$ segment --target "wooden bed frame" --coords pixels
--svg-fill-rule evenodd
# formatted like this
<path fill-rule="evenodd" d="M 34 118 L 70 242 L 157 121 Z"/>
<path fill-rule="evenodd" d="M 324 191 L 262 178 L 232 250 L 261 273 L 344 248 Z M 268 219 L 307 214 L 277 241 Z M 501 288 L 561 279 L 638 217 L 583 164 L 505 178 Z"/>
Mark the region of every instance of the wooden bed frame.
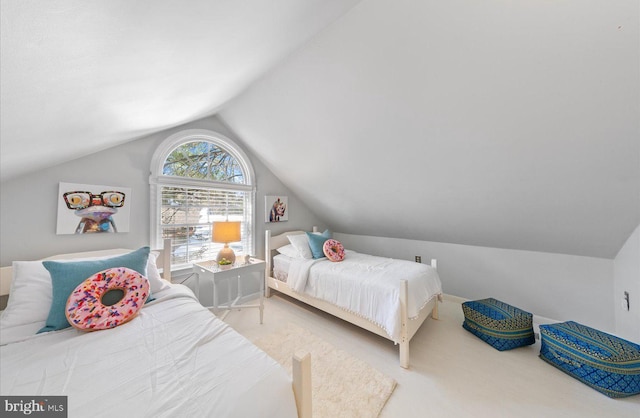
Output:
<path fill-rule="evenodd" d="M 163 244 L 163 248 L 159 249 L 154 249 L 151 251 L 159 252 L 156 262 L 158 268 L 162 271 L 161 276 L 167 281 L 172 282 L 171 277 L 171 261 L 170 252 L 172 239 L 164 239 Z M 128 249 L 109 249 L 107 250 L 89 251 L 85 252 L 71 253 L 56 255 L 45 258 L 42 260 L 60 260 L 80 258 L 96 257 L 121 254 L 132 250 Z M 0 268 L 0 296 L 8 296 L 10 291 L 10 286 L 12 278 L 12 266 Z"/>
<path fill-rule="evenodd" d="M 289 244 L 288 235 L 304 234 L 306 231 L 291 231 L 272 236 L 271 231 L 267 230 L 265 236 L 265 258 L 266 262 L 265 279 L 265 296 L 269 298 L 271 289 L 275 290 L 362 328 L 388 339 L 390 339 L 386 331 L 372 322 L 349 312 L 333 304 L 294 291 L 284 282 L 273 277 L 273 264 L 272 259 L 276 249 Z M 401 280 L 400 288 L 401 324 L 401 335 L 399 343 L 399 357 L 400 367 L 409 368 L 409 342 L 426 319 L 430 316 L 434 319 L 438 319 L 438 311 L 437 298 L 433 298 L 419 313 L 419 317 L 409 320 L 407 306 L 408 296 L 408 284 L 407 280 Z M 437 269 L 437 260 L 431 259 L 431 266 Z M 318 232 L 315 226 L 312 231 Z"/>
<path fill-rule="evenodd" d="M 310 354 L 305 352 L 297 352 L 292 356 L 293 366 L 292 387 L 294 394 L 299 418 L 312 418 L 312 409 L 311 396 L 312 392 L 311 381 L 311 361 Z M 171 239 L 164 239 L 162 249 L 154 250 L 160 253 L 157 259 L 157 267 L 162 270 L 162 277 L 171 283 Z M 48 257 L 44 260 L 58 260 L 112 255 L 120 254 L 124 251 L 131 251 L 124 249 L 94 251 L 64 254 Z M 12 266 L 0 268 L 0 296 L 5 297 L 9 295 L 11 281 L 12 279 Z"/>

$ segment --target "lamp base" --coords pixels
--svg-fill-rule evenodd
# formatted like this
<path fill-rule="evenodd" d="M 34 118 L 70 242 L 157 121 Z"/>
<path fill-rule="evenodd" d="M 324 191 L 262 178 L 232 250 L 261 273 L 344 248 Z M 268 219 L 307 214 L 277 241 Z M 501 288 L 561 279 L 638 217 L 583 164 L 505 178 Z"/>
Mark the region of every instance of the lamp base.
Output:
<path fill-rule="evenodd" d="M 225 244 L 224 248 L 220 250 L 216 258 L 216 260 L 218 263 L 224 258 L 230 261 L 231 261 L 232 264 L 235 263 L 236 257 L 234 252 L 229 246 Z"/>

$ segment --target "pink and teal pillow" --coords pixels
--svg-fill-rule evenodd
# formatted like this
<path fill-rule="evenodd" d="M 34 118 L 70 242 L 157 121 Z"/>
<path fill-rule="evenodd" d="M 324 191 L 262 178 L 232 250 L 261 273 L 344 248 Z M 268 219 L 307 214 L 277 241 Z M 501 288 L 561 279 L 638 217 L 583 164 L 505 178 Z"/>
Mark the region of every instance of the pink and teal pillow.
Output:
<path fill-rule="evenodd" d="M 145 276 L 147 275 L 146 268 L 150 251 L 150 247 L 143 247 L 135 251 L 124 255 L 106 259 L 85 261 L 71 262 L 43 261 L 42 263 L 51 275 L 52 289 L 52 304 L 44 327 L 40 329 L 38 333 L 64 329 L 70 326 L 65 314 L 65 309 L 68 298 L 77 286 L 92 275 L 106 269 L 117 267 L 125 267 L 136 271 Z M 150 294 L 148 300 L 152 300 Z"/>

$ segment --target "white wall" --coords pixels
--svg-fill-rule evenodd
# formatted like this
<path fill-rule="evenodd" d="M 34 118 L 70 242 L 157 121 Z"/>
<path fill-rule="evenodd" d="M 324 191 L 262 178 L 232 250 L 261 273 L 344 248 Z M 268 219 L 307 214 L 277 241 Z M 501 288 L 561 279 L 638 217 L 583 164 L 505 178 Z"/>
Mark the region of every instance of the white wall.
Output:
<path fill-rule="evenodd" d="M 638 226 L 618 253 L 614 261 L 614 294 L 615 330 L 617 335 L 640 344 L 640 226 Z M 630 310 L 623 309 L 622 302 L 624 291 L 630 292 Z"/>
<path fill-rule="evenodd" d="M 0 192 L 0 264 L 5 267 L 15 260 L 37 259 L 52 254 L 119 247 L 133 248 L 148 244 L 149 238 L 149 188 L 148 181 L 150 160 L 157 145 L 170 135 L 182 129 L 208 129 L 222 133 L 245 147 L 217 118 L 211 117 L 157 134 L 74 161 L 1 183 Z M 343 234 L 335 234 L 349 248 L 364 252 L 413 260 L 414 255 L 421 255 L 425 263 L 430 258 L 438 258 L 445 293 L 471 299 L 494 296 L 541 316 L 559 320 L 573 320 L 638 340 L 640 277 L 640 233 L 637 229 L 615 259 L 615 292 L 614 287 L 614 260 L 605 259 L 410 240 Z M 60 181 L 67 182 L 119 185 L 132 188 L 130 233 L 88 235 L 55 235 L 58 185 Z M 251 153 L 245 149 L 254 166 L 257 178 L 256 211 L 256 254 L 262 255 L 264 230 L 269 227 L 276 233 L 293 228 L 327 227 Z M 289 194 L 290 221 L 279 224 L 264 224 L 264 194 Z M 622 288 L 631 292 L 631 313 L 620 312 L 620 297 Z"/>
<path fill-rule="evenodd" d="M 438 259 L 438 268 L 445 293 L 468 299 L 493 297 L 540 316 L 560 321 L 573 320 L 610 333 L 615 332 L 614 314 L 612 305 L 613 291 L 613 260 L 606 259 L 546 253 L 451 244 L 423 241 L 385 238 L 337 233 L 334 236 L 348 248 L 361 252 L 403 259 L 413 260 L 415 255 L 420 255 L 424 264 L 432 258 Z"/>
<path fill-rule="evenodd" d="M 284 186 L 216 117 L 210 117 L 162 132 L 73 161 L 3 182 L 0 188 L 0 264 L 5 267 L 15 260 L 32 260 L 55 254 L 111 248 L 136 248 L 148 244 L 150 236 L 149 203 L 149 179 L 151 158 L 157 146 L 169 136 L 183 129 L 207 129 L 218 132 L 230 138 L 246 151 L 254 167 L 257 181 L 256 204 L 256 255 L 264 252 L 264 232 L 267 225 L 277 233 L 285 229 L 305 228 L 309 225 L 322 225 L 303 203 Z M 127 199 L 131 212 L 130 232 L 113 234 L 56 235 L 58 182 L 99 184 L 128 187 L 132 189 L 132 197 Z M 280 224 L 264 224 L 264 198 L 265 194 L 283 194 L 289 197 L 289 221 Z"/>

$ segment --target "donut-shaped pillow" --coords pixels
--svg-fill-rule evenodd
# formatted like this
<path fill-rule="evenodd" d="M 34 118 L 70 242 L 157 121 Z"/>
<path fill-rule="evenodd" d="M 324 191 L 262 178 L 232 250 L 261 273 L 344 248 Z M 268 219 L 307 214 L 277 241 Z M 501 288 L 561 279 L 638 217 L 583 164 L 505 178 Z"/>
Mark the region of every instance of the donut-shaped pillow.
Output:
<path fill-rule="evenodd" d="M 333 262 L 338 262 L 343 260 L 345 256 L 344 249 L 343 245 L 338 241 L 334 239 L 328 239 L 323 246 L 323 252 L 328 259 Z"/>
<path fill-rule="evenodd" d="M 148 279 L 136 271 L 125 267 L 118 267 L 104 270 L 93 275 L 76 287 L 67 300 L 65 312 L 69 324 L 80 330 L 89 331 L 113 328 L 127 322 L 135 317 L 147 299 L 150 287 Z M 120 290 L 124 294 L 116 303 L 108 303 L 102 299 L 108 292 Z"/>

